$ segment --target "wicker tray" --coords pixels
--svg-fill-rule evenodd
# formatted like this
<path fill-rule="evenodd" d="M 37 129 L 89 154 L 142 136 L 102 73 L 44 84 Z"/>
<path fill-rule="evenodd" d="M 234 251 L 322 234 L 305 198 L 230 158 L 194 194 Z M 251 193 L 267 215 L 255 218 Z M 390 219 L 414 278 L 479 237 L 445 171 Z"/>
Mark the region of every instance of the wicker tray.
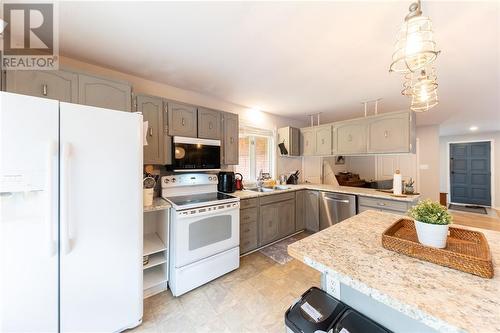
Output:
<path fill-rule="evenodd" d="M 402 218 L 386 229 L 382 235 L 382 244 L 384 248 L 416 258 L 486 278 L 492 278 L 494 274 L 492 261 L 488 243 L 485 237 L 482 233 L 450 226 L 446 249 L 440 249 L 424 246 L 418 242 L 415 226 L 413 220 Z"/>

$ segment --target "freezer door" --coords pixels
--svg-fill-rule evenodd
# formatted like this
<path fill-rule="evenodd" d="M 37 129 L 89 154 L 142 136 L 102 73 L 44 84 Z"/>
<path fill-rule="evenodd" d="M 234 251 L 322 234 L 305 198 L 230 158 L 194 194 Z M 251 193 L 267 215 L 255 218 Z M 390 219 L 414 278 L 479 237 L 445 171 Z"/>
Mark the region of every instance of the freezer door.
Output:
<path fill-rule="evenodd" d="M 0 326 L 0 332 L 58 332 L 58 259 L 57 255 L 58 229 L 57 221 L 58 215 L 58 105 L 57 101 L 15 94 L 0 92 Z"/>
<path fill-rule="evenodd" d="M 142 219 L 143 215 L 142 190 L 142 115 L 60 102 L 61 180 L 61 291 L 61 332 L 115 332 L 138 325 L 142 317 Z"/>

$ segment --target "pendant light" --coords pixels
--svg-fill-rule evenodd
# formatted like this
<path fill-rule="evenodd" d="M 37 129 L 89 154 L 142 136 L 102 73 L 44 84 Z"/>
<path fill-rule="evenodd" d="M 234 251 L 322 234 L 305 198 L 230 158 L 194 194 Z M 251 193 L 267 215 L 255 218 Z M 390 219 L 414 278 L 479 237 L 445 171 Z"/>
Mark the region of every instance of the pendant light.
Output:
<path fill-rule="evenodd" d="M 392 62 L 390 66 L 390 72 L 398 72 L 403 73 L 414 72 L 428 65 L 434 61 L 438 55 L 440 51 L 437 50 L 433 35 L 432 26 L 430 18 L 422 15 L 421 5 L 420 0 L 411 4 L 409 8 L 409 14 L 406 16 L 398 34 L 394 52 L 392 56 Z"/>
<path fill-rule="evenodd" d="M 407 73 L 405 76 L 405 81 L 403 85 L 403 89 L 402 94 L 410 97 L 411 101 L 410 106 L 410 110 L 417 112 L 425 112 L 438 104 L 437 83 L 437 78 L 435 73 L 435 69 L 431 67 L 432 68 L 422 69 L 418 72 L 414 73 Z"/>

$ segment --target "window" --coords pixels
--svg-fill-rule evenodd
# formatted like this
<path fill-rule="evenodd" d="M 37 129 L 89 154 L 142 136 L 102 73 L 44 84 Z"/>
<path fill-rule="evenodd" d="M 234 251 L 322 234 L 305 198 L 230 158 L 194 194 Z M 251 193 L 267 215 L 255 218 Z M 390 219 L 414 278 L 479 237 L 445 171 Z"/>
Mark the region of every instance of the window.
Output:
<path fill-rule="evenodd" d="M 243 178 L 247 184 L 256 181 L 260 171 L 270 173 L 273 178 L 274 174 L 274 150 L 273 135 L 272 131 L 264 131 L 255 129 L 241 128 L 239 138 L 239 165 L 234 167 L 234 171 L 242 174 Z"/>

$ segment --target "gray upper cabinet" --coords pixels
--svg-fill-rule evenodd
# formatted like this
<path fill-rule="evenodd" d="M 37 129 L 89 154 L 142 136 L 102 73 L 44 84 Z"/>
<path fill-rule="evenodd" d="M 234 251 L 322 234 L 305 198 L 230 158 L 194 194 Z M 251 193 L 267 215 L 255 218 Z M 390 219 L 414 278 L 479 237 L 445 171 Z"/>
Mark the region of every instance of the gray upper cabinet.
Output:
<path fill-rule="evenodd" d="M 59 100 L 65 102 L 74 103 L 78 103 L 78 74 L 71 72 L 59 70 L 55 71 L 6 71 L 6 84 L 5 89 L 9 92 Z"/>
<path fill-rule="evenodd" d="M 192 105 L 185 104 L 174 102 L 168 102 L 169 135 L 173 136 L 196 137 L 198 133 L 197 124 L 198 126 L 197 117 L 197 107 Z"/>
<path fill-rule="evenodd" d="M 316 150 L 315 155 L 332 155 L 332 125 L 323 125 L 315 128 Z"/>
<path fill-rule="evenodd" d="M 300 156 L 300 129 L 296 128 L 288 126 L 289 127 L 283 127 L 278 129 L 278 144 L 284 143 L 286 150 L 287 148 L 288 155 L 283 156 Z"/>
<path fill-rule="evenodd" d="M 148 126 L 146 134 L 147 145 L 144 146 L 144 164 L 166 164 L 164 158 L 163 123 L 163 102 L 162 98 L 143 95 L 138 95 L 136 98 L 136 105 L 137 111 L 143 113 L 143 120 L 148 122 Z"/>
<path fill-rule="evenodd" d="M 366 123 L 363 121 L 352 120 L 354 121 L 348 121 L 334 124 L 336 128 L 337 154 L 352 154 L 367 153 L 367 147 Z"/>
<path fill-rule="evenodd" d="M 300 136 L 301 154 L 304 156 L 310 156 L 314 155 L 316 150 L 315 145 L 316 141 L 315 140 L 315 135 L 314 128 L 312 127 L 307 127 L 309 128 L 304 128 L 300 129 Z"/>
<path fill-rule="evenodd" d="M 411 123 L 413 115 L 411 112 L 403 112 L 401 113 L 392 113 L 390 114 L 368 119 L 368 153 L 398 153 L 411 152 L 414 148 L 415 143 L 412 142 L 411 130 L 412 132 Z"/>
<path fill-rule="evenodd" d="M 238 114 L 224 113 L 223 118 L 223 164 L 230 165 L 237 165 L 239 162 L 239 127 Z"/>
<path fill-rule="evenodd" d="M 202 108 L 198 108 L 198 137 L 206 139 L 221 139 L 221 125 L 222 121 L 221 114 L 219 111 Z"/>
<path fill-rule="evenodd" d="M 83 74 L 78 74 L 78 86 L 79 90 L 78 99 L 78 103 L 81 104 L 117 110 L 124 111 L 131 111 L 131 85 L 127 83 L 114 81 Z"/>

